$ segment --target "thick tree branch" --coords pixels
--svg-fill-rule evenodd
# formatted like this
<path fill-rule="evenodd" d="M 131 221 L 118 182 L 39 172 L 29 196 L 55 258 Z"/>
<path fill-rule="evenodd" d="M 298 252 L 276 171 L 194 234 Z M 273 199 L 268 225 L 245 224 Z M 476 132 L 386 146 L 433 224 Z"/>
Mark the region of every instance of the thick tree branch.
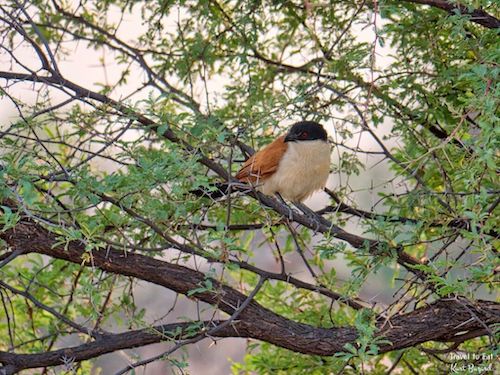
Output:
<path fill-rule="evenodd" d="M 403 315 L 399 315 L 379 322 L 378 336 L 382 336 L 391 342 L 380 347 L 381 353 L 412 346 L 431 340 L 456 342 L 464 333 L 475 337 L 486 334 L 489 326 L 500 321 L 500 305 L 489 301 L 470 302 L 462 299 L 442 299 L 433 304 Z M 319 328 L 289 320 L 251 300 L 233 323 L 215 332 L 215 336 L 228 337 L 248 337 L 268 342 L 300 353 L 323 355 L 331 355 L 343 351 L 344 344 L 355 343 L 357 334 L 354 327 Z M 204 284 L 206 277 L 203 273 L 178 265 L 165 262 L 146 256 L 108 248 L 106 251 L 95 251 L 91 253 L 92 262 L 83 264 L 89 267 L 96 267 L 105 271 L 149 281 L 185 295 Z M 63 364 L 63 358 L 72 358 L 76 361 L 89 359 L 111 351 L 163 341 L 172 337 L 145 330 L 119 334 L 99 336 L 95 341 L 78 347 L 38 354 L 20 354 L 0 352 L 0 361 L 5 372 L 11 374 L 22 369 Z M 29 219 L 22 219 L 15 227 L 0 234 L 0 238 L 8 244 L 13 251 L 35 252 L 82 265 L 82 256 L 86 253 L 84 243 L 74 241 L 62 246 L 57 244 L 56 236 Z M 228 314 L 233 314 L 248 297 L 233 289 L 212 279 L 213 288 L 196 293 L 192 297 L 213 305 Z"/>
<path fill-rule="evenodd" d="M 470 17 L 470 21 L 478 24 L 487 28 L 493 29 L 500 28 L 500 20 L 481 9 L 472 8 L 455 1 L 437 0 L 405 0 L 405 1 L 413 3 L 428 5 L 432 7 L 438 8 L 446 11 L 453 15 L 456 14 L 460 14 L 465 15 Z"/>
<path fill-rule="evenodd" d="M 4 364 L 4 370 L 5 374 L 13 374 L 23 369 L 52 366 L 64 364 L 64 360 L 78 362 L 96 357 L 119 350 L 143 346 L 164 341 L 176 340 L 191 336 L 198 332 L 202 332 L 214 325 L 222 323 L 215 321 L 213 322 L 192 322 L 176 323 L 121 333 L 105 335 L 94 341 L 73 347 L 61 349 L 43 353 L 33 354 L 18 354 L 7 352 L 0 352 L 0 363 Z M 228 336 L 237 335 L 233 327 L 229 326 L 220 330 L 218 334 Z M 4 375 L 1 371 L 3 367 L 0 367 L 0 374 Z"/>

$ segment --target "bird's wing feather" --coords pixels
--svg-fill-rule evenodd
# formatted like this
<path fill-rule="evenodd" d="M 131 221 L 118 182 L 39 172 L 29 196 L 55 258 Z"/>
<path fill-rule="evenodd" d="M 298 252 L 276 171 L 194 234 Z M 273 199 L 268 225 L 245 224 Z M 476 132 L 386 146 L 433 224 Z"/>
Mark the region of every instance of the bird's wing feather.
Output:
<path fill-rule="evenodd" d="M 281 159 L 287 148 L 287 143 L 284 142 L 285 136 L 280 136 L 280 137 L 256 153 L 245 162 L 239 172 L 237 173 L 236 178 L 243 182 L 254 184 L 266 179 L 276 172 Z"/>

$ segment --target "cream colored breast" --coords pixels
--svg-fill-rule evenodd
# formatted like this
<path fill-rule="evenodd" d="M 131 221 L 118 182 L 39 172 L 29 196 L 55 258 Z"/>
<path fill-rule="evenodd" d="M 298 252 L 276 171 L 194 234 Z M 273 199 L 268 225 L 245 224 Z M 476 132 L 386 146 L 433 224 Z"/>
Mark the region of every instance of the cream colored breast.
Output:
<path fill-rule="evenodd" d="M 277 170 L 270 178 L 263 182 L 259 188 L 265 195 L 271 195 L 277 192 L 281 194 L 283 198 L 293 201 L 299 202 L 305 199 L 315 191 L 323 188 L 328 178 L 330 165 L 330 154 L 331 148 L 328 142 L 318 140 L 309 141 L 289 142 L 287 150 L 282 158 Z"/>

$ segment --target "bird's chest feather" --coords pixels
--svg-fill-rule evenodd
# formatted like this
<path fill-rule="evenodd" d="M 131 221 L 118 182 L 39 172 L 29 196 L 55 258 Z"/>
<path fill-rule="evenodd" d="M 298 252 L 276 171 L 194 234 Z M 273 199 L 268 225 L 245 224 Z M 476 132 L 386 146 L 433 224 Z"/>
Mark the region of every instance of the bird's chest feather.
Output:
<path fill-rule="evenodd" d="M 324 187 L 329 174 L 330 160 L 330 145 L 326 142 L 318 140 L 313 141 L 297 142 L 290 142 L 286 151 L 281 160 L 277 170 L 272 177 L 265 181 L 262 187 L 263 194 L 272 194 L 278 192 L 285 198 L 294 201 L 300 201 L 306 198 L 315 191 Z"/>

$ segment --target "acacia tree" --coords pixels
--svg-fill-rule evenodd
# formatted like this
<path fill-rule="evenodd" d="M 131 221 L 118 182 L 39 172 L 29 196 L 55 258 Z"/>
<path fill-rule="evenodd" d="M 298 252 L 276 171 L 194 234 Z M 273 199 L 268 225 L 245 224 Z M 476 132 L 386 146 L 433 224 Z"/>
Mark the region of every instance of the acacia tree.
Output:
<path fill-rule="evenodd" d="M 1 124 L 0 374 L 11 374 L 38 367 L 44 374 L 59 371 L 89 372 L 93 360 L 104 354 L 160 342 L 169 343 L 167 351 L 123 365 L 123 374 L 155 361 L 164 361 L 180 371 L 188 364 L 172 356 L 177 350 L 198 341 L 234 337 L 251 339 L 245 361 L 233 364 L 234 373 L 391 373 L 395 368 L 406 373 L 451 371 L 450 352 L 480 354 L 461 364 L 491 366 L 497 350 L 496 324 L 500 323 L 500 307 L 493 301 L 498 272 L 498 151 L 499 31 L 498 4 L 494 1 L 217 1 L 17 1 L 5 0 L 0 7 L 2 105 L 15 110 Z M 231 181 L 241 162 L 283 130 L 283 126 L 301 118 L 323 122 L 333 138 L 332 182 L 323 194 L 330 202 L 314 214 L 289 207 L 277 199 L 235 184 L 232 195 L 215 201 L 189 193 L 196 189 L 210 189 L 211 182 Z M 159 321 L 150 321 L 134 302 L 134 289 L 139 281 L 156 284 L 190 300 L 199 312 L 183 318 L 168 313 Z M 366 284 L 381 274 L 394 297 L 390 303 L 377 297 L 385 290 L 367 293 Z M 353 182 L 356 175 L 368 175 L 375 165 L 389 165 L 390 171 L 374 182 L 365 177 L 362 186 Z M 106 72 L 101 81 L 70 68 L 77 60 Z M 270 270 L 257 261 L 261 252 L 273 252 L 276 267 Z M 334 260 L 344 261 L 349 276 L 337 276 Z M 64 345 L 64 337 L 77 339 L 78 344 Z M 299 259 L 292 272 L 289 259 Z"/>

